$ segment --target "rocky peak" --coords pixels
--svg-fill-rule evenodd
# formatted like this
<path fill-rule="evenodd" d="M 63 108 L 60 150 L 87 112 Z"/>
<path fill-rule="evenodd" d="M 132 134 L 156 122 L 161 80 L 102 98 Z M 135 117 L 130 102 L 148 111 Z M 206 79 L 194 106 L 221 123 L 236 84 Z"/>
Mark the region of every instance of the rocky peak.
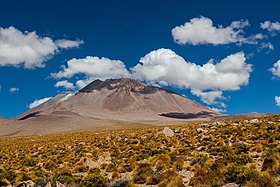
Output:
<path fill-rule="evenodd" d="M 85 92 L 89 93 L 93 91 L 94 90 L 100 90 L 104 88 L 106 88 L 109 90 L 117 89 L 119 91 L 125 91 L 138 92 L 146 88 L 147 86 L 144 84 L 140 82 L 133 79 L 127 78 L 122 78 L 118 79 L 108 79 L 104 81 L 102 81 L 98 79 L 94 81 L 79 91 L 79 93 Z"/>

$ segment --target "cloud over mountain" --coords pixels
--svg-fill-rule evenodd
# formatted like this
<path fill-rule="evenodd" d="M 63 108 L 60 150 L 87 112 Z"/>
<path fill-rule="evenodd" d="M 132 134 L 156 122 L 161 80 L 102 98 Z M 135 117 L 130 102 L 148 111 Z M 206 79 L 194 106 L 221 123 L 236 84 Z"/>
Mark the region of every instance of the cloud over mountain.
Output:
<path fill-rule="evenodd" d="M 100 58 L 92 56 L 87 56 L 86 58 L 80 59 L 73 58 L 67 62 L 67 66 L 62 67 L 62 70 L 57 73 L 53 73 L 52 76 L 56 78 L 70 78 L 77 74 L 84 74 L 90 77 L 92 77 L 102 79 L 113 78 L 124 77 L 128 77 L 129 73 L 126 68 L 124 63 L 122 61 L 118 60 L 112 60 L 104 57 Z"/>
<path fill-rule="evenodd" d="M 58 81 L 55 85 L 55 87 L 58 87 L 56 88 L 60 87 L 64 87 L 66 89 L 74 89 L 75 87 L 73 83 L 66 81 L 68 80 L 64 80 L 62 81 Z"/>
<path fill-rule="evenodd" d="M 0 66 L 18 66 L 23 65 L 25 68 L 29 69 L 46 66 L 44 62 L 52 57 L 55 53 L 59 52 L 59 48 L 71 48 L 76 47 L 82 44 L 81 41 L 64 40 L 60 40 L 54 41 L 52 38 L 39 36 L 35 31 L 31 32 L 27 31 L 23 32 L 19 30 L 14 27 L 4 28 L 0 27 Z"/>
<path fill-rule="evenodd" d="M 28 106 L 29 109 L 31 109 L 47 101 L 53 97 L 45 97 L 47 98 L 37 99 L 30 104 Z"/>
<path fill-rule="evenodd" d="M 252 70 L 252 65 L 246 63 L 246 58 L 244 53 L 242 52 L 230 55 L 215 64 L 213 59 L 201 66 L 194 63 L 188 62 L 180 56 L 171 50 L 162 48 L 149 53 L 140 59 L 140 63 L 131 69 L 134 78 L 148 82 L 150 84 L 155 84 L 181 87 L 182 88 L 187 88 L 203 90 L 220 90 L 224 91 L 229 90 L 239 90 L 241 85 L 247 85 L 249 80 L 250 74 Z"/>
<path fill-rule="evenodd" d="M 252 65 L 246 63 L 246 58 L 244 53 L 242 52 L 230 55 L 220 61 L 216 62 L 212 59 L 202 66 L 194 63 L 188 62 L 183 58 L 170 49 L 162 48 L 157 50 L 152 51 L 141 58 L 138 64 L 128 70 L 123 62 L 119 60 L 113 60 L 106 58 L 101 58 L 89 56 L 82 59 L 72 59 L 67 62 L 67 66 L 63 66 L 61 71 L 56 73 L 52 73 L 52 77 L 57 79 L 66 78 L 71 78 L 75 75 L 82 74 L 84 79 L 77 80 L 75 84 L 79 89 L 85 86 L 95 79 L 103 79 L 112 78 L 129 77 L 143 81 L 151 85 L 164 86 L 171 86 L 183 89 L 191 89 L 191 93 L 196 96 L 200 97 L 203 102 L 210 105 L 218 105 L 222 107 L 226 107 L 220 100 L 224 100 L 223 91 L 235 90 L 239 90 L 241 86 L 248 84 L 251 71 L 252 71 Z M 59 81 L 55 86 L 62 86 L 71 88 L 75 85 L 67 81 Z"/>
<path fill-rule="evenodd" d="M 133 77 L 140 80 L 145 81 L 150 84 L 155 85 L 173 86 L 181 88 L 190 88 L 193 95 L 200 97 L 203 102 L 207 104 L 218 104 L 223 107 L 226 106 L 221 102 L 220 102 L 215 99 L 225 99 L 222 95 L 223 91 L 234 90 L 239 90 L 240 86 L 247 85 L 249 81 L 250 74 L 252 71 L 252 65 L 246 63 L 246 58 L 244 53 L 242 52 L 230 55 L 215 64 L 213 59 L 201 66 L 194 63 L 188 62 L 171 50 L 169 49 L 159 49 L 149 53 L 140 59 L 140 63 L 131 69 Z"/>

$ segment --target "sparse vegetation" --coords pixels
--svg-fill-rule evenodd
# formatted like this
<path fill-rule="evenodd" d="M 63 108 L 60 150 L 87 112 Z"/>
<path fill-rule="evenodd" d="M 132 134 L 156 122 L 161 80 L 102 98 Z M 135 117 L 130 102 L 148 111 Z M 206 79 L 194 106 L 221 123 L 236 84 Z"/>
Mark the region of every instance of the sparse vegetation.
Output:
<path fill-rule="evenodd" d="M 157 127 L 145 129 L 108 131 L 92 131 L 39 136 L 0 138 L 0 186 L 16 185 L 24 181 L 32 181 L 38 186 L 44 186 L 49 183 L 54 185 L 57 181 L 68 186 L 134 186 L 141 184 L 162 186 L 221 186 L 228 183 L 235 183 L 241 186 L 252 187 L 272 187 L 280 185 L 280 116 L 270 116 L 259 119 L 257 123 L 250 123 L 250 120 L 233 120 L 192 124 L 168 127 L 175 133 L 172 137 L 160 133 L 164 127 Z"/>

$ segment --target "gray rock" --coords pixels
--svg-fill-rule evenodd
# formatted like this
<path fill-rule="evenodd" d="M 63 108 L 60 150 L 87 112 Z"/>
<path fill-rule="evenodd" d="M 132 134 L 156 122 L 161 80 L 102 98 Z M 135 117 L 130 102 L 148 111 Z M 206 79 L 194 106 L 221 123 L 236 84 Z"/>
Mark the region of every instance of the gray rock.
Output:
<path fill-rule="evenodd" d="M 45 187 L 52 187 L 51 182 L 48 182 Z"/>
<path fill-rule="evenodd" d="M 170 137 L 174 136 L 174 132 L 170 129 L 171 128 L 165 127 L 162 132 L 165 136 Z"/>
<path fill-rule="evenodd" d="M 209 131 L 205 129 L 205 130 L 202 128 L 198 128 L 195 130 L 199 133 L 205 133 Z"/>
<path fill-rule="evenodd" d="M 229 183 L 222 186 L 223 187 L 238 187 L 240 186 L 235 183 Z"/>
<path fill-rule="evenodd" d="M 34 187 L 35 185 L 35 183 L 33 181 L 29 180 L 27 181 L 25 181 L 17 183 L 15 186 L 28 187 Z"/>
<path fill-rule="evenodd" d="M 63 184 L 58 181 L 56 181 L 56 187 L 65 187 L 67 186 Z"/>
<path fill-rule="evenodd" d="M 93 168 L 97 168 L 97 166 L 96 162 L 93 161 L 89 158 L 85 157 L 83 160 L 85 168 L 86 167 Z"/>

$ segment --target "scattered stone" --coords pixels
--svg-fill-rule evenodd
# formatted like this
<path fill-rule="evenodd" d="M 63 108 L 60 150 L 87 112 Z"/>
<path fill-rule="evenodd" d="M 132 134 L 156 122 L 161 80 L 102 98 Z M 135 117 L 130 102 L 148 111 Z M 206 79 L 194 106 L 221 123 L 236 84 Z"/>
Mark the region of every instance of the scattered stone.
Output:
<path fill-rule="evenodd" d="M 209 135 L 204 135 L 206 136 L 202 136 L 202 140 L 205 141 L 209 141 L 213 138 Z"/>
<path fill-rule="evenodd" d="M 210 126 L 208 123 L 201 124 L 202 127 L 206 127 L 206 128 Z"/>
<path fill-rule="evenodd" d="M 213 122 L 212 125 L 225 126 L 226 124 L 226 123 L 218 121 L 217 122 Z"/>
<path fill-rule="evenodd" d="M 48 182 L 45 187 L 52 187 L 51 182 Z"/>
<path fill-rule="evenodd" d="M 92 155 L 92 153 L 85 153 L 84 156 L 89 157 L 93 156 Z"/>
<path fill-rule="evenodd" d="M 170 137 L 174 136 L 174 133 L 170 128 L 166 127 L 163 129 L 163 134 L 168 137 Z"/>
<path fill-rule="evenodd" d="M 236 123 L 232 123 L 231 126 L 237 126 L 240 125 Z"/>
<path fill-rule="evenodd" d="M 86 157 L 84 159 L 83 157 L 83 162 L 85 167 L 93 168 L 97 168 L 97 166 L 96 162 L 92 161 L 90 158 Z"/>
<path fill-rule="evenodd" d="M 203 150 L 205 148 L 203 146 L 199 146 L 196 150 L 199 151 Z"/>
<path fill-rule="evenodd" d="M 80 142 L 79 145 L 85 145 L 85 142 Z"/>
<path fill-rule="evenodd" d="M 259 120 L 257 119 L 252 119 L 250 120 L 246 120 L 243 122 L 248 123 L 254 124 L 259 123 Z"/>
<path fill-rule="evenodd" d="M 205 130 L 202 128 L 198 128 L 195 130 L 199 133 L 207 133 L 208 131 L 206 128 Z"/>
<path fill-rule="evenodd" d="M 189 171 L 185 170 L 182 170 L 177 173 L 183 177 L 183 181 L 185 185 L 188 185 L 192 177 L 194 177 L 194 172 Z"/>
<path fill-rule="evenodd" d="M 176 128 L 174 132 L 176 133 L 180 133 L 180 128 Z"/>
<path fill-rule="evenodd" d="M 35 183 L 33 181 L 29 180 L 27 181 L 20 182 L 14 186 L 27 187 L 34 187 L 35 185 Z"/>
<path fill-rule="evenodd" d="M 67 186 L 63 184 L 58 181 L 56 181 L 56 187 L 65 187 Z"/>
<path fill-rule="evenodd" d="M 222 186 L 223 187 L 238 187 L 240 186 L 235 183 L 229 183 Z"/>

